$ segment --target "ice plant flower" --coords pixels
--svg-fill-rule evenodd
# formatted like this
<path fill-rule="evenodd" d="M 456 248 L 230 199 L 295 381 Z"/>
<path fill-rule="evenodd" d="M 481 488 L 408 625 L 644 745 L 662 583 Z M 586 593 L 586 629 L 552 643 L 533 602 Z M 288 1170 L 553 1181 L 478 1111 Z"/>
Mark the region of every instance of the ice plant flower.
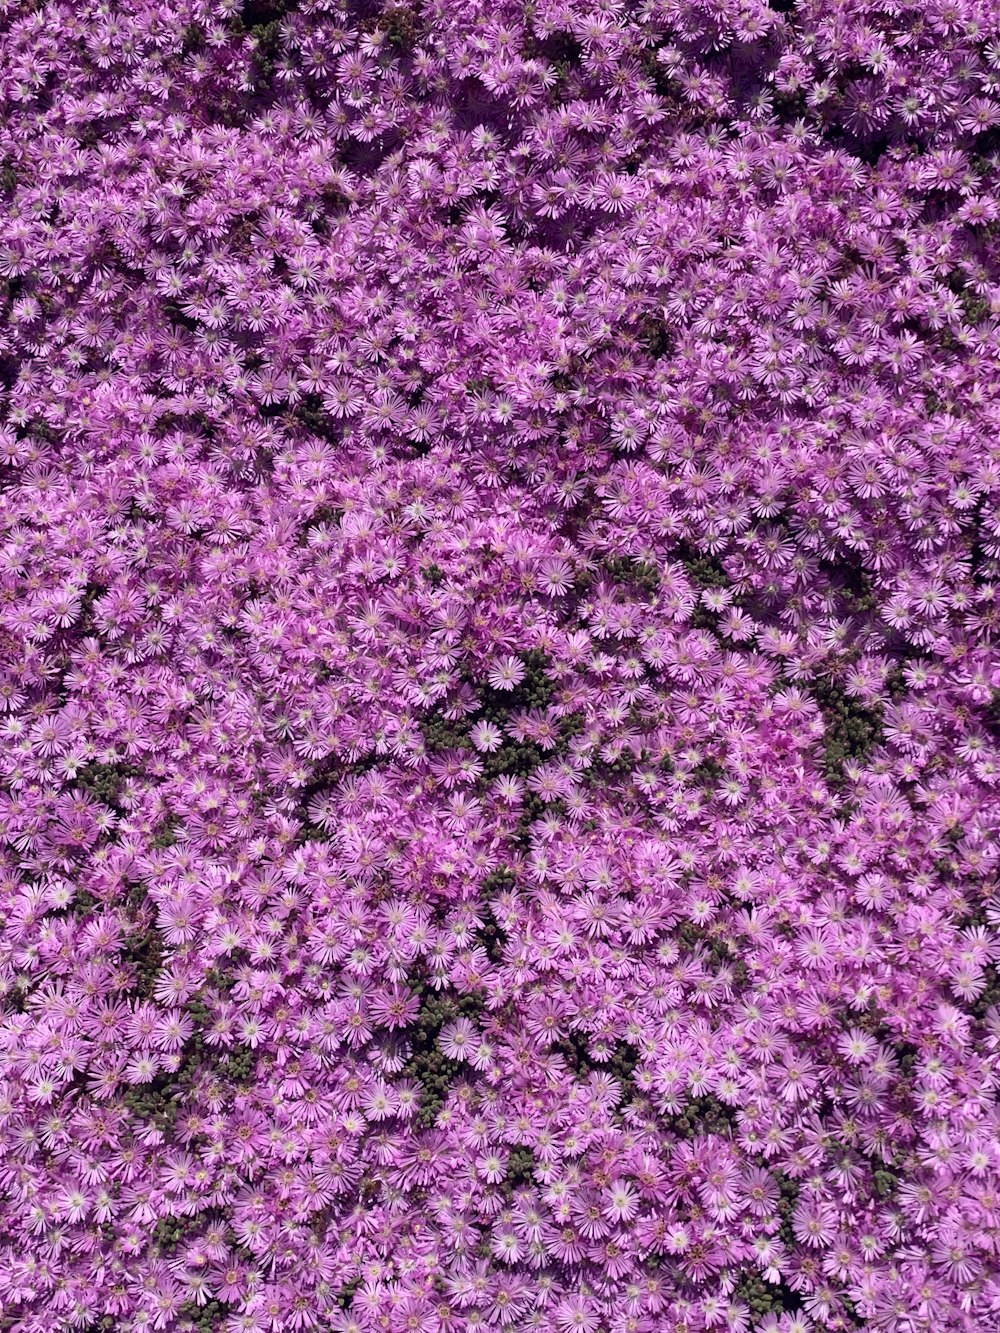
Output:
<path fill-rule="evenodd" d="M 0 1325 L 14 1333 L 506 1331 L 979 1333 L 1000 1325 L 1000 153 L 1000 12 L 981 0 L 656 0 L 297 0 L 0 0 Z"/>

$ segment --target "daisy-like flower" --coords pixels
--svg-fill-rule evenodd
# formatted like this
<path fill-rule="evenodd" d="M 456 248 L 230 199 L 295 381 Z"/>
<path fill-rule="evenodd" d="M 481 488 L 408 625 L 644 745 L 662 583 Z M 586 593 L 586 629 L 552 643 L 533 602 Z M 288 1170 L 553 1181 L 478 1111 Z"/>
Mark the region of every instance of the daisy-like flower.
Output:
<path fill-rule="evenodd" d="M 639 1205 L 639 1197 L 637 1191 L 629 1182 L 619 1179 L 612 1182 L 605 1191 L 605 1215 L 613 1222 L 630 1222 L 637 1216 Z"/>
<path fill-rule="evenodd" d="M 600 1325 L 599 1311 L 594 1301 L 581 1295 L 570 1295 L 559 1302 L 554 1311 L 555 1322 L 561 1333 L 596 1333 Z"/>
<path fill-rule="evenodd" d="M 442 1052 L 447 1058 L 461 1061 L 469 1058 L 470 1053 L 477 1041 L 475 1028 L 469 1019 L 460 1018 L 442 1028 L 438 1039 L 438 1043 Z"/>
<path fill-rule="evenodd" d="M 482 719 L 472 727 L 469 734 L 470 739 L 477 750 L 486 753 L 493 753 L 503 745 L 503 732 L 493 723 Z"/>
<path fill-rule="evenodd" d="M 509 805 L 518 804 L 523 798 L 525 786 L 523 779 L 513 775 L 501 775 L 493 781 L 493 786 L 500 800 Z"/>
<path fill-rule="evenodd" d="M 489 669 L 487 675 L 488 682 L 492 688 L 504 691 L 511 691 L 524 679 L 526 672 L 525 664 L 517 657 L 512 655 L 505 655 L 495 660 Z"/>
<path fill-rule="evenodd" d="M 838 1038 L 837 1048 L 851 1064 L 864 1064 L 876 1050 L 877 1044 L 871 1035 L 856 1027 L 852 1028 Z"/>

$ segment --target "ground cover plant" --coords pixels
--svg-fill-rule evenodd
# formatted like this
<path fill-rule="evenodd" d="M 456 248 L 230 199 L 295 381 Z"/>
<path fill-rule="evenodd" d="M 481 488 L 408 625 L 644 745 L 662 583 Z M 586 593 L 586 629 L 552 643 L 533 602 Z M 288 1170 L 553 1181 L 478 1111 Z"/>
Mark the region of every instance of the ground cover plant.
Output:
<path fill-rule="evenodd" d="M 1000 14 L 992 0 L 307 0 L 296 2 L 0 0 L 0 1331 L 450 1333 L 490 1329 L 563 1333 L 986 1333 L 1000 1326 L 1000 653 Z"/>

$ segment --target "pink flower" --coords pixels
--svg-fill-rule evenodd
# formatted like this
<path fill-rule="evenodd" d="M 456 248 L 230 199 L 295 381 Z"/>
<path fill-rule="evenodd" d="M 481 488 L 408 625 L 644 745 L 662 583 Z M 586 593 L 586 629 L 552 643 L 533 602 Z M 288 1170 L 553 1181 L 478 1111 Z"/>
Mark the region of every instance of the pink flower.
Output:
<path fill-rule="evenodd" d="M 495 660 L 493 664 L 488 671 L 487 678 L 490 686 L 497 690 L 510 691 L 525 678 L 525 666 L 518 658 L 511 655 L 506 655 Z"/>
<path fill-rule="evenodd" d="M 471 1022 L 467 1019 L 462 1018 L 446 1025 L 442 1030 L 438 1040 L 441 1051 L 448 1059 L 461 1060 L 467 1059 L 475 1037 L 475 1030 Z"/>
<path fill-rule="evenodd" d="M 605 1214 L 612 1222 L 630 1222 L 637 1216 L 639 1199 L 635 1189 L 629 1182 L 619 1179 L 612 1182 L 607 1188 L 605 1192 L 606 1197 Z"/>

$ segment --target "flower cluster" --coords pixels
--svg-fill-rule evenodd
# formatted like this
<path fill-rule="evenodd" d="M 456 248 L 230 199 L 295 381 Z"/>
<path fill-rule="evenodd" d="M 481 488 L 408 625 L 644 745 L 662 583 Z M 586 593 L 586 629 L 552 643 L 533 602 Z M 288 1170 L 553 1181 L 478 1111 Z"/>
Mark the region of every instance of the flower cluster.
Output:
<path fill-rule="evenodd" d="M 561 1333 L 979 1333 L 1000 1323 L 1000 20 L 990 0 L 123 0 L 0 0 L 0 1328 L 16 1333 L 454 1333 L 491 1329 Z"/>

